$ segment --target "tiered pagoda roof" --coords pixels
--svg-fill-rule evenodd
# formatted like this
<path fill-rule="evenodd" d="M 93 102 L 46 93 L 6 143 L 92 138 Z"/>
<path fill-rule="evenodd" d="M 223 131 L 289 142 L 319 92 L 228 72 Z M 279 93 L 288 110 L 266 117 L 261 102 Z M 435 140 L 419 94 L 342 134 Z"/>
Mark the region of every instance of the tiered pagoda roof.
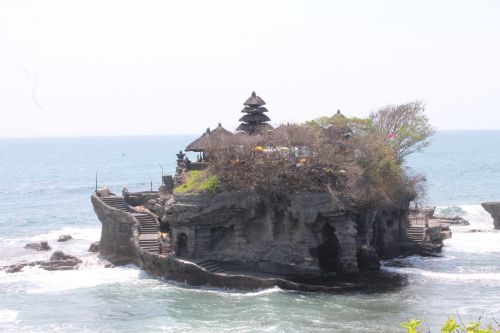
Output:
<path fill-rule="evenodd" d="M 274 129 L 271 125 L 267 123 L 271 120 L 268 116 L 263 113 L 268 112 L 267 108 L 263 107 L 266 104 L 263 99 L 258 96 L 253 91 L 252 94 L 244 103 L 245 107 L 241 112 L 247 114 L 242 117 L 238 120 L 243 123 L 241 123 L 236 130 L 237 132 L 241 132 L 249 134 L 254 134 L 261 133 L 264 131 Z"/>

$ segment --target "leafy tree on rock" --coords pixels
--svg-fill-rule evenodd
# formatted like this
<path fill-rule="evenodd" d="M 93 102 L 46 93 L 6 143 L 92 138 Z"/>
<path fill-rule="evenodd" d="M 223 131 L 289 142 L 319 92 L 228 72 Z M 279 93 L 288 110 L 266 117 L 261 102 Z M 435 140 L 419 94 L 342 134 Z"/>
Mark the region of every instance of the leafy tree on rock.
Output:
<path fill-rule="evenodd" d="M 425 108 L 422 101 L 414 101 L 406 104 L 396 105 L 389 105 L 371 114 L 370 113 L 371 128 L 384 137 L 393 148 L 396 159 L 401 163 L 407 155 L 419 151 L 428 145 L 430 136 L 435 132 L 429 123 L 428 118 L 424 115 Z"/>

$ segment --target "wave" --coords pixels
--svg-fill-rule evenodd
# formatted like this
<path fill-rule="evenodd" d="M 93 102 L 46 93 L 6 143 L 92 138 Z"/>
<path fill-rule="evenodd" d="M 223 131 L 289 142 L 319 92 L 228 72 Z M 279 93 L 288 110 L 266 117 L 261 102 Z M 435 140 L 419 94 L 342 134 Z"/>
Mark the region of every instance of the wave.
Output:
<path fill-rule="evenodd" d="M 452 281 L 475 282 L 480 281 L 500 281 L 500 273 L 450 273 L 434 272 L 412 267 L 399 268 L 393 267 L 382 267 L 382 270 L 389 273 L 395 273 L 402 274 L 415 275 L 427 277 L 432 279 L 445 280 L 449 282 Z"/>
<path fill-rule="evenodd" d="M 41 294 L 65 291 L 77 289 L 97 287 L 103 285 L 114 284 L 134 285 L 143 281 L 144 274 L 138 267 L 131 265 L 113 268 L 104 268 L 104 262 L 98 265 L 89 263 L 82 265 L 79 270 L 57 271 L 47 271 L 37 267 L 26 267 L 21 272 L 9 274 L 0 271 L 0 290 L 7 293 L 14 294 Z"/>
<path fill-rule="evenodd" d="M 101 226 L 97 227 L 82 228 L 70 227 L 64 227 L 60 229 L 52 230 L 45 233 L 34 236 L 29 239 L 31 241 L 52 240 L 56 240 L 61 235 L 71 235 L 73 238 L 73 240 L 78 240 L 95 241 L 100 238 L 101 230 Z"/>
<path fill-rule="evenodd" d="M 493 220 L 489 214 L 489 213 L 484 210 L 480 204 L 470 205 L 446 206 L 436 206 L 436 215 L 441 215 L 449 217 L 460 216 L 467 220 L 471 223 L 471 226 L 483 226 L 487 225 L 491 229 L 493 229 Z"/>
<path fill-rule="evenodd" d="M 7 323 L 16 322 L 17 317 L 18 313 L 17 311 L 6 309 L 0 309 L 0 323 Z"/>

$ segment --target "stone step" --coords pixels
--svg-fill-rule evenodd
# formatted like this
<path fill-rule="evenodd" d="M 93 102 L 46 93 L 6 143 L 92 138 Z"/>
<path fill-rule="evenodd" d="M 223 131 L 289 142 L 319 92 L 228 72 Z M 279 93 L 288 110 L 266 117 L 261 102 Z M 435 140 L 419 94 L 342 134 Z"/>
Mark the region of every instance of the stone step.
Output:
<path fill-rule="evenodd" d="M 144 239 L 146 240 L 139 240 L 139 244 L 158 244 L 158 240 L 148 239 Z"/>
<path fill-rule="evenodd" d="M 143 230 L 158 230 L 158 227 L 156 226 L 140 226 L 140 229 Z"/>
<path fill-rule="evenodd" d="M 424 239 L 421 237 L 406 237 L 406 239 L 411 241 L 418 242 L 422 242 Z"/>
<path fill-rule="evenodd" d="M 212 273 L 220 272 L 224 270 L 224 267 L 220 264 L 211 260 L 205 260 L 197 263 L 197 265 Z"/>
<path fill-rule="evenodd" d="M 144 244 L 146 245 L 141 245 L 141 248 L 146 249 L 159 249 L 159 244 Z"/>
<path fill-rule="evenodd" d="M 159 245 L 150 244 L 144 245 L 139 246 L 143 249 L 148 250 L 158 250 L 159 252 Z"/>
<path fill-rule="evenodd" d="M 159 243 L 158 242 L 152 243 L 143 243 L 141 242 L 139 243 L 142 248 L 148 248 L 155 247 L 159 247 Z"/>
<path fill-rule="evenodd" d="M 158 239 L 154 238 L 143 238 L 145 239 L 140 239 L 139 242 L 140 244 L 147 243 L 158 243 Z"/>

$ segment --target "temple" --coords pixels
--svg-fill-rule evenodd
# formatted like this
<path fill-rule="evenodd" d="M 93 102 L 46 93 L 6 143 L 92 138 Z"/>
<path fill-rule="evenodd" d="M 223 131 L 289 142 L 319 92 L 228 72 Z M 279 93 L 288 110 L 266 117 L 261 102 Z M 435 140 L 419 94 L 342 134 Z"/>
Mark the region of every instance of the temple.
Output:
<path fill-rule="evenodd" d="M 191 161 L 181 150 L 177 155 L 176 176 L 163 176 L 160 191 L 130 192 L 124 188 L 121 197 L 100 189 L 92 195 L 93 208 L 103 225 L 99 252 L 115 264 L 133 262 L 155 275 L 191 284 L 231 288 L 263 288 L 275 285 L 285 289 L 333 291 L 353 286 L 342 284 L 342 277 L 379 270 L 381 258 L 389 258 L 401 254 L 430 253 L 442 249 L 442 225 L 430 226 L 427 216 L 410 217 L 409 204 L 416 194 L 410 189 L 402 188 L 394 198 L 369 205 L 364 197 L 356 196 L 355 181 L 358 170 L 350 140 L 352 133 L 350 120 L 338 111 L 332 118 L 339 120 L 338 124 L 320 125 L 312 131 L 301 125 L 283 125 L 273 130 L 263 100 L 253 92 L 244 104 L 242 122 L 233 134 L 219 124 L 214 130 L 209 129 L 186 147 L 185 151 L 198 153 L 197 161 Z"/>
<path fill-rule="evenodd" d="M 245 108 L 241 112 L 246 114 L 238 120 L 243 123 L 241 123 L 236 130 L 236 132 L 244 133 L 249 134 L 254 134 L 261 133 L 268 130 L 273 130 L 273 127 L 269 124 L 270 118 L 266 115 L 264 113 L 269 111 L 263 106 L 266 104 L 263 99 L 256 95 L 255 90 L 250 97 L 244 102 Z"/>

